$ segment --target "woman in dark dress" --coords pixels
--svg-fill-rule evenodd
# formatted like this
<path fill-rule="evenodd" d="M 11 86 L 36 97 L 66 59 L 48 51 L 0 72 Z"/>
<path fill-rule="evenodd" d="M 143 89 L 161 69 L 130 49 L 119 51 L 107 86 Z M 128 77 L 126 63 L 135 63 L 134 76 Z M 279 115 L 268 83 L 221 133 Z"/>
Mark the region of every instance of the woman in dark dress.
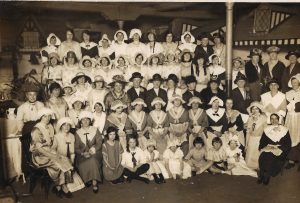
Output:
<path fill-rule="evenodd" d="M 282 170 L 288 154 L 291 148 L 291 140 L 289 132 L 287 128 L 279 124 L 279 115 L 274 113 L 270 115 L 271 125 L 267 126 L 265 129 L 260 141 L 259 148 L 261 154 L 259 158 L 259 166 L 260 170 L 259 174 L 258 183 L 262 183 L 268 186 L 271 176 L 274 177 Z"/>
<path fill-rule="evenodd" d="M 80 44 L 81 49 L 82 57 L 87 56 L 91 57 L 89 58 L 94 58 L 98 57 L 98 45 L 94 42 L 90 41 L 90 32 L 88 30 L 84 30 L 82 33 L 82 40 L 83 40 Z"/>

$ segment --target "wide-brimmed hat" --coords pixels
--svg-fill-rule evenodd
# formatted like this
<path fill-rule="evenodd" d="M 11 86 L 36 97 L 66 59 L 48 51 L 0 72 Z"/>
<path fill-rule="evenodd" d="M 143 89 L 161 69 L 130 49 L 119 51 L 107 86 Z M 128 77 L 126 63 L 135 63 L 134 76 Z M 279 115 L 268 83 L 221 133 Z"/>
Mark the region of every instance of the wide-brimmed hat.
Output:
<path fill-rule="evenodd" d="M 110 83 L 109 82 L 109 86 L 113 87 L 115 84 L 115 83 L 119 83 L 125 86 L 127 83 L 127 82 L 124 77 L 123 75 L 117 75 L 113 76 L 112 80 L 114 81 Z"/>
<path fill-rule="evenodd" d="M 194 97 L 196 96 L 192 97 L 189 99 L 189 101 L 188 106 L 192 106 L 193 102 L 194 103 L 202 104 L 202 102 L 200 98 L 198 97 Z"/>
<path fill-rule="evenodd" d="M 99 75 L 96 75 L 93 80 L 93 83 L 99 82 L 103 82 L 105 85 L 106 83 L 104 79 L 103 76 Z"/>
<path fill-rule="evenodd" d="M 233 63 L 236 61 L 241 62 L 239 63 L 244 64 L 244 62 L 242 58 L 241 57 L 237 57 L 233 59 Z"/>
<path fill-rule="evenodd" d="M 102 45 L 103 41 L 103 40 L 107 40 L 110 46 L 111 42 L 111 40 L 109 39 L 107 34 L 103 34 L 101 39 L 98 44 L 99 44 L 100 47 L 104 46 Z"/>
<path fill-rule="evenodd" d="M 269 47 L 268 47 L 266 51 L 269 53 L 275 52 L 278 53 L 280 52 L 280 48 L 276 46 L 271 46 Z"/>
<path fill-rule="evenodd" d="M 86 55 L 81 59 L 81 63 L 80 63 L 83 68 L 84 68 L 84 65 L 85 61 L 90 61 L 91 65 L 92 68 L 93 66 L 94 68 L 95 64 L 94 58 L 93 60 L 90 56 Z"/>
<path fill-rule="evenodd" d="M 48 54 L 48 58 L 50 59 L 55 58 L 59 63 L 60 59 L 59 56 L 56 52 L 52 52 Z"/>
<path fill-rule="evenodd" d="M 136 28 L 133 29 L 131 29 L 130 33 L 129 38 L 133 38 L 134 33 L 135 34 L 138 34 L 141 39 L 142 34 L 141 30 Z"/>
<path fill-rule="evenodd" d="M 153 139 L 148 139 L 146 142 L 146 147 L 147 147 L 151 146 L 156 147 L 156 141 Z"/>
<path fill-rule="evenodd" d="M 252 107 L 256 107 L 259 108 L 263 113 L 264 111 L 264 107 L 260 102 L 256 101 L 254 101 L 254 103 L 253 101 L 247 109 L 247 111 L 250 115 Z"/>
<path fill-rule="evenodd" d="M 212 40 L 212 35 L 211 34 L 206 32 L 203 32 L 199 34 L 197 38 L 198 40 L 202 40 L 204 38 L 209 38 L 207 39 Z"/>
<path fill-rule="evenodd" d="M 90 118 L 88 119 L 93 120 L 93 114 L 89 111 L 84 110 L 80 112 L 79 117 L 78 119 L 81 120 L 84 118 Z"/>
<path fill-rule="evenodd" d="M 236 85 L 238 81 L 241 80 L 247 81 L 247 79 L 245 75 L 240 72 L 239 71 L 234 81 L 234 82 Z"/>
<path fill-rule="evenodd" d="M 190 33 L 192 32 L 187 31 L 185 32 L 181 35 L 181 41 L 182 43 L 186 43 L 185 39 L 184 39 L 186 35 L 190 35 L 191 36 L 191 40 L 190 43 L 196 42 L 195 41 L 195 37 Z"/>
<path fill-rule="evenodd" d="M 75 128 L 74 122 L 69 118 L 71 117 L 64 117 L 60 118 L 57 122 L 56 126 L 57 130 L 60 130 L 62 125 L 66 124 L 70 124 L 71 128 Z"/>
<path fill-rule="evenodd" d="M 72 97 L 72 98 L 70 102 L 72 105 L 76 102 L 78 101 L 82 103 L 83 104 L 84 104 L 86 100 L 85 99 L 84 97 L 80 96 L 76 96 Z"/>
<path fill-rule="evenodd" d="M 55 118 L 54 115 L 54 111 L 49 108 L 44 107 L 38 111 L 38 115 L 37 115 L 39 119 L 43 116 L 46 115 L 51 115 L 51 118 L 54 119 Z"/>
<path fill-rule="evenodd" d="M 291 77 L 288 83 L 288 87 L 289 87 L 293 88 L 292 87 L 291 81 L 294 79 L 297 79 L 299 82 L 300 84 L 300 73 L 297 74 Z"/>
<path fill-rule="evenodd" d="M 72 92 L 75 92 L 75 88 L 74 85 L 70 84 L 72 83 L 66 82 L 62 84 L 62 87 L 63 89 L 69 87 L 72 89 Z"/>
<path fill-rule="evenodd" d="M 151 103 L 151 106 L 153 106 L 158 103 L 159 103 L 163 106 L 167 105 L 166 104 L 166 101 L 165 103 L 161 97 L 155 97 Z"/>
<path fill-rule="evenodd" d="M 209 102 L 209 105 L 213 105 L 211 104 L 216 100 L 220 101 L 219 102 L 219 106 L 223 106 L 224 104 L 223 100 L 216 96 L 213 96 Z"/>
<path fill-rule="evenodd" d="M 147 106 L 143 99 L 142 98 L 139 98 L 135 99 L 132 103 L 131 101 L 131 106 L 134 106 L 138 104 L 142 105 L 143 107 L 147 107 Z"/>
<path fill-rule="evenodd" d="M 180 100 L 182 104 L 185 103 L 185 102 L 182 97 L 181 95 L 176 94 L 174 95 L 170 98 L 170 100 L 172 103 L 176 100 Z"/>
<path fill-rule="evenodd" d="M 254 49 L 250 50 L 250 52 L 249 56 L 246 57 L 251 58 L 254 56 L 258 56 L 261 57 L 262 51 L 263 50 L 256 48 L 252 48 Z"/>
<path fill-rule="evenodd" d="M 132 75 L 130 79 L 128 80 L 131 81 L 135 78 L 140 78 L 142 80 L 144 78 L 141 74 L 140 72 L 136 72 L 132 73 Z"/>
<path fill-rule="evenodd" d="M 218 59 L 220 63 L 220 58 L 217 54 L 213 54 L 211 55 L 210 55 L 208 59 L 209 60 L 209 64 L 210 62 L 211 64 L 213 59 L 212 58 L 216 56 Z"/>
<path fill-rule="evenodd" d="M 286 54 L 285 59 L 289 60 L 289 57 L 293 55 L 297 57 L 298 59 L 300 57 L 300 53 L 297 51 L 289 51 L 287 55 Z"/>
<path fill-rule="evenodd" d="M 117 35 L 118 33 L 122 33 L 124 37 L 123 41 L 129 40 L 128 39 L 128 37 L 125 31 L 123 30 L 117 30 L 114 35 L 114 40 L 117 41 Z"/>
<path fill-rule="evenodd" d="M 40 87 L 36 84 L 31 82 L 27 82 L 22 85 L 22 90 L 25 92 L 38 92 L 40 91 Z"/>
<path fill-rule="evenodd" d="M 160 74 L 154 74 L 150 80 L 148 81 L 150 82 L 157 81 L 161 81 L 162 83 L 163 79 Z"/>
<path fill-rule="evenodd" d="M 71 81 L 72 84 L 76 82 L 77 82 L 78 78 L 83 77 L 85 78 L 85 82 L 91 83 L 91 78 L 88 76 L 83 72 L 79 72 L 79 74 L 78 72 L 74 78 L 73 76 L 73 79 Z"/>
<path fill-rule="evenodd" d="M 127 106 L 120 100 L 116 100 L 112 102 L 111 106 L 111 110 L 114 110 L 114 112 L 117 108 L 122 107 L 123 107 L 123 109 L 127 108 Z"/>
<path fill-rule="evenodd" d="M 61 40 L 53 33 L 50 33 L 48 37 L 47 38 L 47 45 L 50 45 L 50 40 L 53 36 L 54 38 L 55 36 L 56 40 L 55 46 L 59 46 L 61 44 Z"/>
<path fill-rule="evenodd" d="M 195 83 L 197 83 L 197 81 L 195 77 L 196 76 L 191 75 L 189 76 L 187 76 L 184 81 L 185 81 L 186 84 Z"/>
<path fill-rule="evenodd" d="M 168 82 L 170 80 L 171 80 L 175 83 L 177 84 L 179 81 L 178 77 L 174 74 L 169 74 L 166 80 Z"/>

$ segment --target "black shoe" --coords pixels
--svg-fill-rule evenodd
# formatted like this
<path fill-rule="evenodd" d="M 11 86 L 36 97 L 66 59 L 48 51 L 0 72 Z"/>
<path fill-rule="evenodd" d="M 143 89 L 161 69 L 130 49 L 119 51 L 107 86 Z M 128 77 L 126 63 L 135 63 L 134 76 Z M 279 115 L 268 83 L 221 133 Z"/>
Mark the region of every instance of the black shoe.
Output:
<path fill-rule="evenodd" d="M 268 185 L 270 180 L 270 177 L 264 177 L 263 181 L 262 181 L 264 185 Z"/>
<path fill-rule="evenodd" d="M 90 187 L 92 185 L 92 181 L 90 181 L 86 183 L 85 184 L 86 187 Z"/>
<path fill-rule="evenodd" d="M 63 196 L 67 198 L 68 198 L 68 199 L 73 197 L 72 193 L 70 191 L 66 193 L 64 192 L 63 191 Z"/>
<path fill-rule="evenodd" d="M 160 182 L 162 183 L 166 183 L 166 182 L 163 175 L 161 174 L 159 174 Z"/>
<path fill-rule="evenodd" d="M 196 176 L 196 171 L 192 171 L 192 176 Z"/>
<path fill-rule="evenodd" d="M 99 189 L 99 187 L 97 186 L 93 186 L 93 191 L 96 195 L 98 193 Z"/>
<path fill-rule="evenodd" d="M 289 162 L 285 167 L 285 169 L 290 169 L 294 167 L 295 165 L 295 163 L 293 163 Z"/>
<path fill-rule="evenodd" d="M 53 186 L 52 191 L 57 197 L 62 198 L 63 196 L 63 191 L 62 190 L 58 190 L 56 189 L 58 188 L 54 187 Z"/>
<path fill-rule="evenodd" d="M 161 184 L 160 178 L 156 175 L 158 174 L 152 174 L 154 178 L 155 183 L 157 184 Z"/>
<path fill-rule="evenodd" d="M 257 184 L 261 184 L 263 182 L 262 178 L 259 177 L 257 180 Z"/>

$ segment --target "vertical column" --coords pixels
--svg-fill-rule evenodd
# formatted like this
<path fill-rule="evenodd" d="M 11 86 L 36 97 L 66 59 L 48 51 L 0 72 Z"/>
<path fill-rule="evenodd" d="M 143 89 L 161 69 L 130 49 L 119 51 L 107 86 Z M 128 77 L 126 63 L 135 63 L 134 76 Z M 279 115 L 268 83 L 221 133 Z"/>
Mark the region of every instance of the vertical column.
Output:
<path fill-rule="evenodd" d="M 233 36 L 233 8 L 234 2 L 233 4 L 232 0 L 227 0 L 226 5 L 226 84 L 227 96 L 229 97 L 231 96 L 232 84 L 232 54 Z"/>

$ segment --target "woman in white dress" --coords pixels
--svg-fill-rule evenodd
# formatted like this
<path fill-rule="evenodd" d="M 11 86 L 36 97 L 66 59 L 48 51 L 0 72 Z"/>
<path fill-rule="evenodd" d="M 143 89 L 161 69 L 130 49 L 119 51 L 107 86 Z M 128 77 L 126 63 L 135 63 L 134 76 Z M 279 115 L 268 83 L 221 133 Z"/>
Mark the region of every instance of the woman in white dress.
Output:
<path fill-rule="evenodd" d="M 85 101 L 87 101 L 89 92 L 90 92 L 92 88 L 91 87 L 91 78 L 84 73 L 82 72 L 78 72 L 75 77 L 71 80 L 71 83 L 74 84 L 74 87 L 76 91 L 74 94 L 75 97 L 79 96 L 84 97 Z M 89 105 L 88 103 L 87 105 Z"/>
<path fill-rule="evenodd" d="M 42 78 L 41 80 L 42 84 L 47 85 L 51 84 L 53 82 L 57 82 L 61 84 L 62 82 L 62 72 L 63 68 L 60 64 L 59 57 L 57 53 L 53 52 L 48 54 L 47 65 L 48 66 L 44 66 L 42 72 Z"/>
<path fill-rule="evenodd" d="M 133 57 L 134 59 L 134 63 L 130 65 L 126 72 L 124 78 L 125 76 L 126 81 L 130 81 L 129 80 L 131 76 L 134 72 L 138 72 L 143 73 L 145 80 L 145 82 L 147 77 L 148 79 L 148 70 L 146 65 L 144 65 L 147 60 L 147 56 L 140 52 L 139 52 Z M 144 85 L 146 85 L 145 83 Z"/>
<path fill-rule="evenodd" d="M 96 60 L 92 58 L 87 55 L 83 57 L 80 62 L 79 66 L 79 70 L 77 71 L 82 72 L 83 72 L 87 75 L 91 77 L 92 75 L 92 71 L 94 68 L 96 64 Z"/>
<path fill-rule="evenodd" d="M 198 57 L 194 59 L 195 62 L 193 63 L 192 68 L 192 73 L 195 77 L 197 81 L 196 87 L 196 91 L 200 92 L 207 87 L 207 85 L 210 79 L 210 74 L 209 70 L 206 65 L 207 61 L 206 63 L 205 56 L 203 55 L 199 55 Z"/>
<path fill-rule="evenodd" d="M 65 83 L 71 83 L 72 78 L 77 74 L 79 70 L 79 66 L 78 62 L 79 62 L 76 56 L 75 52 L 71 51 L 67 52 L 64 64 L 62 70 L 62 82 Z"/>
<path fill-rule="evenodd" d="M 47 65 L 48 59 L 50 59 L 49 54 L 52 53 L 56 53 L 56 55 L 58 51 L 58 47 L 61 43 L 60 39 L 53 33 L 50 33 L 48 37 L 47 38 L 47 46 L 43 47 L 40 52 L 41 56 L 42 62 L 44 65 Z"/>
<path fill-rule="evenodd" d="M 112 46 L 115 52 L 115 54 L 116 58 L 120 56 L 121 55 L 127 55 L 127 52 L 126 52 L 128 44 L 124 41 L 127 41 L 128 39 L 128 37 L 125 31 L 123 30 L 117 30 L 114 35 L 114 41 L 112 42 Z"/>
<path fill-rule="evenodd" d="M 93 119 L 94 117 L 93 126 L 96 127 L 97 127 L 101 135 L 105 134 L 104 133 L 104 129 L 106 118 L 105 107 L 102 101 L 97 101 L 96 99 L 93 106 L 94 108 L 92 112 L 93 112 Z"/>
<path fill-rule="evenodd" d="M 170 51 L 165 54 L 165 58 L 163 68 L 162 74 L 161 76 L 165 79 L 171 74 L 173 73 L 174 74 L 179 78 L 181 74 L 180 73 L 180 65 L 179 65 L 177 57 L 178 57 L 175 52 L 171 51 Z"/>
<path fill-rule="evenodd" d="M 115 68 L 122 72 L 122 75 L 125 77 L 129 77 L 126 74 L 129 67 L 129 63 L 126 56 L 124 55 L 120 55 L 116 57 L 115 62 Z"/>
<path fill-rule="evenodd" d="M 155 74 L 163 75 L 163 66 L 161 64 L 161 59 L 159 55 L 155 54 L 153 55 L 152 55 L 148 58 L 147 75 L 147 79 L 145 80 L 149 81 L 153 76 Z M 147 89 L 151 89 L 153 87 L 149 87 L 148 85 Z"/>
<path fill-rule="evenodd" d="M 99 41 L 99 45 L 98 49 L 99 57 L 108 56 L 109 56 L 110 59 L 113 60 L 115 59 L 115 52 L 113 46 L 111 46 L 111 42 L 108 37 L 107 34 L 103 34 L 101 40 Z"/>
<path fill-rule="evenodd" d="M 181 43 L 178 47 L 179 50 L 182 51 L 186 49 L 193 53 L 194 53 L 197 45 L 195 43 L 194 45 L 195 39 L 195 37 L 188 31 L 184 32 L 181 36 Z"/>
<path fill-rule="evenodd" d="M 79 128 L 80 127 L 79 122 L 79 116 L 81 112 L 82 112 L 85 107 L 85 102 L 86 102 L 84 98 L 80 96 L 75 96 L 77 97 L 73 97 L 71 101 L 72 108 L 68 110 L 68 115 L 71 119 L 73 122 L 75 126 L 75 128 Z"/>
<path fill-rule="evenodd" d="M 149 56 L 156 54 L 154 55 L 158 55 L 162 60 L 163 52 L 164 51 L 162 46 L 161 43 L 157 42 L 156 38 L 156 34 L 153 32 L 149 32 L 147 33 L 147 37 L 148 43 L 146 45 L 147 53 L 147 57 L 151 57 Z"/>
<path fill-rule="evenodd" d="M 99 101 L 103 103 L 104 103 L 104 99 L 108 91 L 106 87 L 106 83 L 101 75 L 96 75 L 94 78 L 92 85 L 93 89 L 89 92 L 87 98 L 90 105 L 90 110 L 92 111 L 94 107 L 96 101 L 99 102 Z"/>
<path fill-rule="evenodd" d="M 63 83 L 63 98 L 66 102 L 68 105 L 68 109 L 71 109 L 72 107 L 72 102 L 71 104 L 72 99 L 74 96 L 73 94 L 75 90 L 73 85 L 70 83 Z"/>
<path fill-rule="evenodd" d="M 71 29 L 67 29 L 66 32 L 66 41 L 62 42 L 59 47 L 58 50 L 58 54 L 60 57 L 61 61 L 65 61 L 64 60 L 66 56 L 67 52 L 71 51 L 75 53 L 77 59 L 80 60 L 82 56 L 81 52 L 81 48 L 79 43 L 78 42 L 73 40 L 74 36 L 74 31 Z"/>
<path fill-rule="evenodd" d="M 128 43 L 127 49 L 126 51 L 129 58 L 128 58 L 131 64 L 134 64 L 135 62 L 135 57 L 137 53 L 141 53 L 143 56 L 147 56 L 147 48 L 145 44 L 140 41 L 141 37 L 142 37 L 142 33 L 140 29 L 133 28 L 130 32 L 129 38 L 133 40 L 132 41 L 129 45 Z"/>

